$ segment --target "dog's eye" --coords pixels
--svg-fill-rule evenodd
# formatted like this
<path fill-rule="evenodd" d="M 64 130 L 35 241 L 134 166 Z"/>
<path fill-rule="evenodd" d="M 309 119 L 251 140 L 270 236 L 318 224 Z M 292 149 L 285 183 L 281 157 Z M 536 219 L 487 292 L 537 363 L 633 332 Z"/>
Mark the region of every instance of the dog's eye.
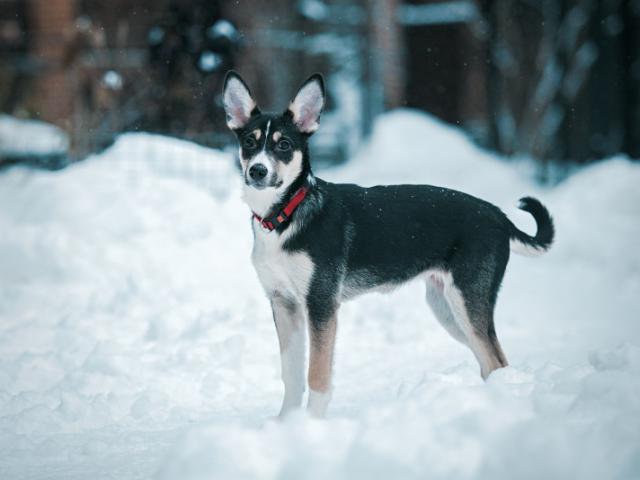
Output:
<path fill-rule="evenodd" d="M 283 151 L 287 151 L 291 149 L 291 142 L 285 139 L 282 139 L 277 142 L 276 147 L 278 150 Z"/>
<path fill-rule="evenodd" d="M 257 144 L 256 140 L 252 137 L 246 137 L 243 141 L 243 147 L 247 149 L 252 149 L 256 148 Z"/>

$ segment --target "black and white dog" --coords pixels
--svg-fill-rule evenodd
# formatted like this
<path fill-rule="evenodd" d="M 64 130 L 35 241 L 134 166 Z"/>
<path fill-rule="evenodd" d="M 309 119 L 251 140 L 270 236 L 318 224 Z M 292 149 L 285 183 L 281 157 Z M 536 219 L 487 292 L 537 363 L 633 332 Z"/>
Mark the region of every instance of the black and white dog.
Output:
<path fill-rule="evenodd" d="M 228 125 L 239 141 L 245 200 L 253 212 L 254 246 L 251 259 L 271 304 L 280 346 L 285 394 L 280 416 L 301 406 L 305 389 L 306 332 L 308 327 L 310 342 L 308 377 L 309 392 L 308 409 L 312 415 L 324 416 L 331 394 L 332 365 L 338 310 L 341 302 L 369 291 L 394 287 L 417 277 L 425 279 L 427 301 L 440 323 L 454 338 L 470 348 L 479 363 L 482 377 L 486 379 L 493 370 L 507 365 L 507 360 L 496 337 L 493 316 L 497 295 L 511 251 L 535 256 L 548 250 L 554 238 L 554 227 L 548 211 L 538 200 L 529 197 L 521 199 L 520 208 L 532 214 L 537 224 L 537 235 L 531 236 L 519 230 L 499 208 L 485 201 L 457 191 L 428 185 L 398 185 L 364 188 L 351 184 L 333 184 L 315 177 L 312 172 L 307 141 L 318 127 L 325 100 L 323 80 L 319 74 L 311 76 L 302 86 L 283 114 L 261 113 L 243 79 L 231 71 L 225 81 L 223 100 Z"/>

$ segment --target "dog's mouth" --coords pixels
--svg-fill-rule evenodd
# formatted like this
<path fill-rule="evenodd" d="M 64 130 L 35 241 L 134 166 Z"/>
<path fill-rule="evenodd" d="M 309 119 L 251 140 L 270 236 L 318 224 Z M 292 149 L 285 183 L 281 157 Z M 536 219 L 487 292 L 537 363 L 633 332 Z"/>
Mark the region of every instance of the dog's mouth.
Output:
<path fill-rule="evenodd" d="M 254 188 L 258 190 L 262 190 L 268 188 L 273 188 L 278 189 L 283 185 L 283 181 L 278 179 L 268 180 L 263 179 L 257 180 L 249 178 L 245 175 L 244 181 L 247 186 Z"/>

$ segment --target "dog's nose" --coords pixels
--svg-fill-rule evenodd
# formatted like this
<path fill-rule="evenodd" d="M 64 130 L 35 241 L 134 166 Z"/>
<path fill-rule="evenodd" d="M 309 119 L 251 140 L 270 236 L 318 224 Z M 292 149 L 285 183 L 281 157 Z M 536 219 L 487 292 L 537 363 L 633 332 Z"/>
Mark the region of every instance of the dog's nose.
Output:
<path fill-rule="evenodd" d="M 262 164 L 258 163 L 250 167 L 249 172 L 249 176 L 254 180 L 259 181 L 257 180 L 262 180 L 267 175 L 268 171 L 266 167 Z"/>

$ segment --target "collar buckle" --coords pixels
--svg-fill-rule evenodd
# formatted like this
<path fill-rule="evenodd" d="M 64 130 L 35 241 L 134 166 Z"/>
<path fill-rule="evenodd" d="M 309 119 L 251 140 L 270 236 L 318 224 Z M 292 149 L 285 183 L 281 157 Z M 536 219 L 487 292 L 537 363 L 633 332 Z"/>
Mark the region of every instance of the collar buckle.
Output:
<path fill-rule="evenodd" d="M 265 220 L 259 220 L 259 224 L 262 230 L 266 232 L 266 233 L 270 233 L 274 231 L 275 229 L 272 224 L 271 224 Z"/>

